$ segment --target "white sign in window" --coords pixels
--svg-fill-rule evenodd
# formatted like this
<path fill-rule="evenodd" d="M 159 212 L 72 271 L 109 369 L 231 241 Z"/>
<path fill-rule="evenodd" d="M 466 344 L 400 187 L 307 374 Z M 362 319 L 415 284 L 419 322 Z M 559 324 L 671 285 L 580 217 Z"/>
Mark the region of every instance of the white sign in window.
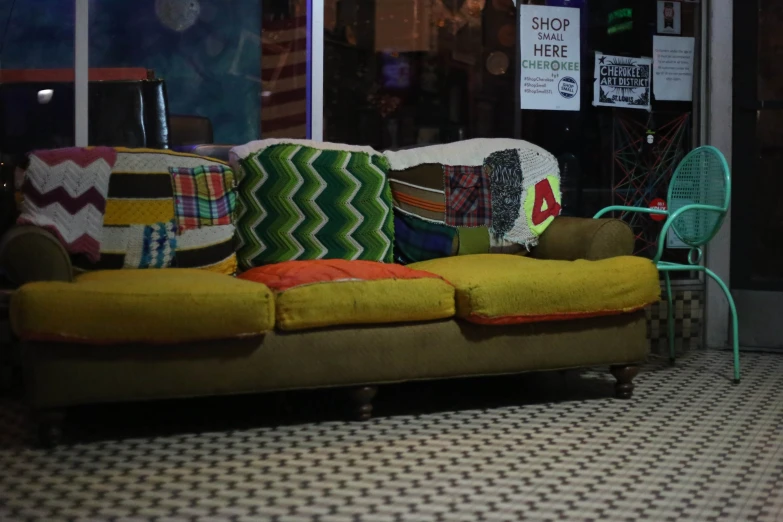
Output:
<path fill-rule="evenodd" d="M 694 37 L 676 37 L 654 36 L 653 43 L 653 49 L 654 95 L 657 100 L 682 101 L 692 101 L 693 87 Z"/>
<path fill-rule="evenodd" d="M 522 109 L 573 111 L 580 111 L 581 84 L 580 77 L 580 10 L 576 8 L 554 7 L 530 5 L 521 5 L 519 9 L 520 13 L 521 49 L 520 99 Z"/>

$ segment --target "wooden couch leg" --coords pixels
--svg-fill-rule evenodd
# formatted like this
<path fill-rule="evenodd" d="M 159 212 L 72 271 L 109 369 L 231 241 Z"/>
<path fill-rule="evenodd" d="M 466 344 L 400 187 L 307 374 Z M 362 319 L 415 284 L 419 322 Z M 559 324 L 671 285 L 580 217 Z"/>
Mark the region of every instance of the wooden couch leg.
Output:
<path fill-rule="evenodd" d="M 632 396 L 634 388 L 633 379 L 639 372 L 639 366 L 631 365 L 617 365 L 610 367 L 610 371 L 617 381 L 615 385 L 615 397 L 622 399 L 630 399 Z"/>
<path fill-rule="evenodd" d="M 372 399 L 376 396 L 378 389 L 374 386 L 364 386 L 352 389 L 350 395 L 351 405 L 351 415 L 353 419 L 364 421 L 369 420 L 372 416 L 373 407 L 372 404 Z"/>
<path fill-rule="evenodd" d="M 37 444 L 43 448 L 52 448 L 61 443 L 63 438 L 63 426 L 66 416 L 66 411 L 63 409 L 48 409 L 36 411 L 36 426 Z"/>

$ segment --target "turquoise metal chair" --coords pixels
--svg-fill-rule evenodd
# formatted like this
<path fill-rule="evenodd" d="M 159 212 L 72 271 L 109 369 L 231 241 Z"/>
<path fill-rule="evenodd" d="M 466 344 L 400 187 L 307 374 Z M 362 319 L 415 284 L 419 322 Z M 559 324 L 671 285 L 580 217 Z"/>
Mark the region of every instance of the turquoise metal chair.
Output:
<path fill-rule="evenodd" d="M 731 192 L 731 177 L 728 165 L 722 153 L 714 147 L 702 146 L 690 152 L 679 164 L 670 182 L 668 194 L 667 210 L 620 206 L 610 206 L 600 211 L 594 218 L 599 218 L 610 212 L 660 214 L 668 216 L 659 235 L 657 253 L 653 259 L 658 269 L 664 275 L 668 302 L 668 334 L 671 362 L 675 359 L 674 341 L 675 331 L 673 300 L 670 271 L 702 271 L 715 280 L 727 297 L 731 314 L 734 367 L 734 383 L 739 383 L 740 375 L 738 322 L 735 304 L 728 287 L 716 274 L 701 264 L 703 253 L 702 248 L 718 233 L 729 207 Z M 691 247 L 688 257 L 688 265 L 661 261 L 669 228 L 686 244 Z"/>

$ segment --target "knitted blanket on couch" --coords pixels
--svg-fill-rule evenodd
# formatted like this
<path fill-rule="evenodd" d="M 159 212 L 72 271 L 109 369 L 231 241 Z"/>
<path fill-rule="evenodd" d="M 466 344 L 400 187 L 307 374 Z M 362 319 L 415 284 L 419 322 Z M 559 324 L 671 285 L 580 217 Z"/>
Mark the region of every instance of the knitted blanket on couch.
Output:
<path fill-rule="evenodd" d="M 42 227 L 56 236 L 70 254 L 83 254 L 94 263 L 99 259 L 105 209 L 111 172 L 117 157 L 116 149 L 105 147 L 89 148 L 69 148 L 31 153 L 30 162 L 22 187 L 23 200 L 22 211 L 16 223 Z"/>

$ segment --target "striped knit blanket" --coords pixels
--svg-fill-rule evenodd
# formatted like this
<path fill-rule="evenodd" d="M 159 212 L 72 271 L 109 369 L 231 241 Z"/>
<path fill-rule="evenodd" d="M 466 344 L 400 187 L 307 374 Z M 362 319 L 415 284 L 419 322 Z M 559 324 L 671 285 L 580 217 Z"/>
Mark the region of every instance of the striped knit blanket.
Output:
<path fill-rule="evenodd" d="M 118 156 L 113 148 L 97 147 L 93 148 L 73 148 L 36 152 L 32 154 L 22 187 L 24 202 L 17 223 L 39 226 L 53 233 L 71 254 L 83 254 L 92 261 L 99 260 L 105 209 L 111 171 Z"/>

